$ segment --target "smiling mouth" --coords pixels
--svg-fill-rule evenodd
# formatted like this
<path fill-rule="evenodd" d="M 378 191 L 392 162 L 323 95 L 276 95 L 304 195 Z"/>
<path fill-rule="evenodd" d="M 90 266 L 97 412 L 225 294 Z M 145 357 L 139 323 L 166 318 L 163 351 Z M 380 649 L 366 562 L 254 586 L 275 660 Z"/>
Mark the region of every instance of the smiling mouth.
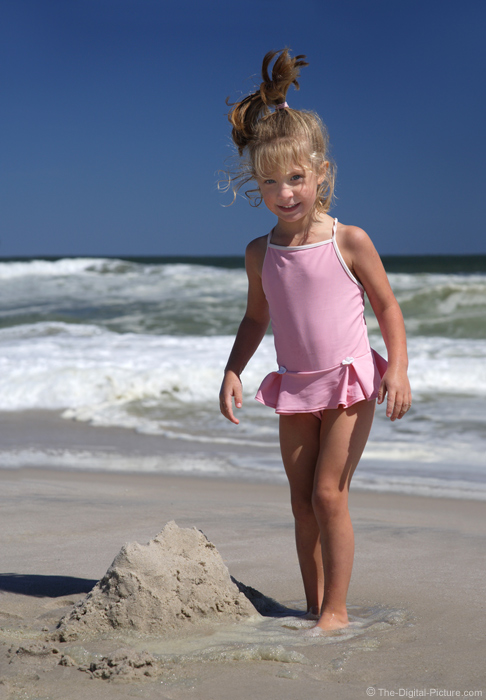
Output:
<path fill-rule="evenodd" d="M 284 210 L 289 211 L 294 209 L 299 205 L 297 204 L 299 203 L 287 206 L 285 206 L 281 205 L 280 208 Z"/>

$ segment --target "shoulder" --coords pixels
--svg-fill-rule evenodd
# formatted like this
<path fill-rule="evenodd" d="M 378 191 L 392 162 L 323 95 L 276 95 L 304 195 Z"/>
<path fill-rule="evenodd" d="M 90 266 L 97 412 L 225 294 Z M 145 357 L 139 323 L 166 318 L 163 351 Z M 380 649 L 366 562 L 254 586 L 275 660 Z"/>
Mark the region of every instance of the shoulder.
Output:
<path fill-rule="evenodd" d="M 364 230 L 356 226 L 338 224 L 336 236 L 338 245 L 342 256 L 348 267 L 366 289 L 370 283 L 371 278 L 385 278 L 386 276 L 381 259 L 371 239 Z"/>
<path fill-rule="evenodd" d="M 254 239 L 247 245 L 246 250 L 246 256 L 257 256 L 261 254 L 266 252 L 267 245 L 268 235 L 264 235 Z"/>
<path fill-rule="evenodd" d="M 374 248 L 371 239 L 365 231 L 359 227 L 351 225 L 347 225 L 338 223 L 338 226 L 336 236 L 340 247 L 348 249 L 351 251 L 356 251 L 370 246 Z"/>
<path fill-rule="evenodd" d="M 356 269 L 362 265 L 365 259 L 375 263 L 380 260 L 379 255 L 370 237 L 364 230 L 359 227 L 350 225 L 338 224 L 336 235 L 338 245 L 344 258 L 349 266 Z"/>
<path fill-rule="evenodd" d="M 264 235 L 253 240 L 247 245 L 245 256 L 245 264 L 248 272 L 253 271 L 261 275 L 261 272 L 267 248 L 268 235 Z"/>

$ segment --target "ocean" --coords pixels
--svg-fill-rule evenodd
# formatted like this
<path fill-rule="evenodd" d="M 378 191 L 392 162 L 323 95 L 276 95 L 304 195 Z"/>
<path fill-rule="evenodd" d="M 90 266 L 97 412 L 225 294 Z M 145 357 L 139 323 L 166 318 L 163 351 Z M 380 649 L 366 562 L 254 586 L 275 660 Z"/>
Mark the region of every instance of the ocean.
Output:
<path fill-rule="evenodd" d="M 262 378 L 276 367 L 273 339 L 269 332 L 243 375 L 244 401 L 239 427 L 228 423 L 219 413 L 218 393 L 224 367 L 246 305 L 246 279 L 242 258 L 68 258 L 0 260 L 0 411 L 17 412 L 33 409 L 60 412 L 66 420 L 84 421 L 94 426 L 116 426 L 148 435 L 160 435 L 180 445 L 199 446 L 201 454 L 217 449 L 219 460 L 181 458 L 169 467 L 174 471 L 237 475 L 247 478 L 278 480 L 285 478 L 278 453 L 278 417 L 253 399 Z M 486 500 L 486 256 L 440 257 L 383 258 L 392 286 L 403 311 L 408 334 L 413 407 L 405 418 L 392 424 L 384 417 L 384 408 L 379 406 L 371 436 L 353 483 L 360 489 Z M 0 467 L 13 468 L 27 462 L 51 463 L 53 456 L 3 450 L 0 444 Z M 92 457 L 98 469 L 166 469 L 164 459 L 138 465 L 122 459 L 98 460 Z M 376 320 L 368 308 L 367 320 L 371 346 L 386 356 Z M 72 456 L 72 468 L 87 463 Z"/>

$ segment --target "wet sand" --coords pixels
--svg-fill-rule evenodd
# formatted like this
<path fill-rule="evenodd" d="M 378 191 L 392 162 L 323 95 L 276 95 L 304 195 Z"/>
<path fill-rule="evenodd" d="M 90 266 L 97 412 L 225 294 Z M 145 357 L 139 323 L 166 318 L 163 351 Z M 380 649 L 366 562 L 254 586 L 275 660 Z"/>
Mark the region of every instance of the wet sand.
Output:
<path fill-rule="evenodd" d="M 323 697 L 353 699 L 376 696 L 395 691 L 395 697 L 446 696 L 443 691 L 481 691 L 486 698 L 484 607 L 486 504 L 479 502 L 353 492 L 350 507 L 356 532 L 356 558 L 348 600 L 351 613 L 365 622 L 360 634 L 302 641 L 299 630 L 284 630 L 275 637 L 276 620 L 243 628 L 240 623 L 225 632 L 229 654 L 223 655 L 217 629 L 205 630 L 173 644 L 174 657 L 150 673 L 122 682 L 117 675 L 106 681 L 78 668 L 123 646 L 158 656 L 157 640 L 107 639 L 68 645 L 46 641 L 58 620 L 100 580 L 125 541 L 147 543 L 172 519 L 181 527 L 200 528 L 219 550 L 232 576 L 294 610 L 302 605 L 303 593 L 293 540 L 293 527 L 286 485 L 205 478 L 70 471 L 31 467 L 0 471 L 0 529 L 2 536 L 0 579 L 0 697 L 15 700 L 20 698 L 86 700 L 141 697 L 151 700 L 196 698 L 200 700 L 301 699 Z M 73 661 L 72 665 L 58 664 L 63 655 Z M 17 440 L 11 431 L 5 440 Z"/>

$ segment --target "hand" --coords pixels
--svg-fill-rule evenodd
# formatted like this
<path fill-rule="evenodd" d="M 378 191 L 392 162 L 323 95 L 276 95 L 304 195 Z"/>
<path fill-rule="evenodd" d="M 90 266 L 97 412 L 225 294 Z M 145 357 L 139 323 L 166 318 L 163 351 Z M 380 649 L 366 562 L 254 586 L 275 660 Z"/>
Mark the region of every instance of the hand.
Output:
<path fill-rule="evenodd" d="M 221 386 L 220 395 L 220 410 L 223 416 L 235 424 L 239 424 L 239 420 L 234 415 L 232 405 L 232 400 L 234 397 L 235 407 L 239 409 L 242 407 L 242 385 L 238 375 L 231 371 L 227 371 Z"/>
<path fill-rule="evenodd" d="M 383 403 L 385 399 L 385 395 L 387 395 L 386 411 L 386 415 L 392 421 L 403 418 L 410 408 L 412 404 L 412 398 L 410 384 L 406 373 L 388 368 L 382 379 L 378 395 L 377 404 Z"/>

